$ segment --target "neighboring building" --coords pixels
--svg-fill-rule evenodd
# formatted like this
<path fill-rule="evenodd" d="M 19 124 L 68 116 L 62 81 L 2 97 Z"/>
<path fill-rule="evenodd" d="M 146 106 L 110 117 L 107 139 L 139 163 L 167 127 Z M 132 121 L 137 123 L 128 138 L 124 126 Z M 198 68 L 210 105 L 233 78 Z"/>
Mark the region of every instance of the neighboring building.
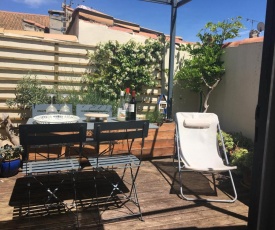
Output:
<path fill-rule="evenodd" d="M 83 6 L 79 6 L 73 12 L 71 21 L 67 29 L 66 34 L 76 35 L 80 43 L 96 45 L 100 42 L 106 42 L 110 40 L 116 40 L 120 42 L 126 42 L 132 39 L 139 42 L 143 42 L 149 38 L 156 38 L 164 34 L 161 32 L 142 27 L 140 25 L 130 22 L 121 20 L 88 7 Z M 183 43 L 182 38 L 178 37 L 176 39 L 176 43 Z"/>
<path fill-rule="evenodd" d="M 45 15 L 32 14 L 24 13 L 2 11 L 1 11 L 0 12 L 0 28 L 2 28 L 6 30 L 19 30 L 30 31 L 45 32 L 45 33 L 49 32 L 49 16 Z"/>
<path fill-rule="evenodd" d="M 78 6 L 75 10 L 66 5 L 62 5 L 63 10 L 49 10 L 49 15 L 43 15 L 23 13 L 14 12 L 0 11 L 0 28 L 7 30 L 34 31 L 55 34 L 64 34 L 75 35 L 78 39 L 79 43 L 92 45 L 96 45 L 100 42 L 106 42 L 110 40 L 116 40 L 123 43 L 133 39 L 138 42 L 143 42 L 149 38 L 156 38 L 164 34 L 161 32 L 146 28 L 132 22 L 124 21 L 85 6 Z M 184 42 L 181 37 L 176 37 L 176 43 L 182 43 Z M 170 36 L 165 35 L 168 41 Z"/>

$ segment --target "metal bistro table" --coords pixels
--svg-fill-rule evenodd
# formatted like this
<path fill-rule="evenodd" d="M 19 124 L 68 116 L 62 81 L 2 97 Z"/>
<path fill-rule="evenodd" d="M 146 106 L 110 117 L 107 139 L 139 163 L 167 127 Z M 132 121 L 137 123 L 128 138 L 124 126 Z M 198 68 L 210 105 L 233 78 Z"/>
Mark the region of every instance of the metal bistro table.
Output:
<path fill-rule="evenodd" d="M 77 121 L 79 122 L 83 122 L 81 123 L 86 122 L 87 124 L 87 130 L 94 130 L 94 123 L 97 122 L 102 122 L 102 120 L 98 121 L 98 120 L 93 119 L 89 121 L 86 120 L 86 117 L 79 117 L 81 118 Z M 118 122 L 117 118 L 115 117 L 108 117 L 106 122 Z M 160 128 L 156 125 L 152 123 L 149 124 L 149 129 L 157 129 Z M 26 124 L 34 124 L 36 123 L 33 118 L 29 118 Z M 126 120 L 125 122 L 127 122 Z"/>

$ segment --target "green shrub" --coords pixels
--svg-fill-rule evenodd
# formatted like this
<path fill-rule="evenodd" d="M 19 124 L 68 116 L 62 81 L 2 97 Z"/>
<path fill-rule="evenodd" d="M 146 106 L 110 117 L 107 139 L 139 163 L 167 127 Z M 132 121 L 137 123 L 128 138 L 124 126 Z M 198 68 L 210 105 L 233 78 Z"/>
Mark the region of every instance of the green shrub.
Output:
<path fill-rule="evenodd" d="M 229 160 L 232 165 L 236 165 L 238 169 L 237 168 L 237 173 L 242 174 L 246 169 L 250 169 L 252 168 L 253 160 L 254 148 L 254 144 L 252 140 L 246 137 L 240 132 L 235 132 L 229 133 L 223 132 L 224 141 L 225 143 L 226 149 L 229 154 Z M 219 142 L 219 145 L 221 145 L 221 142 Z"/>
<path fill-rule="evenodd" d="M 233 150 L 235 146 L 234 141 L 232 135 L 223 131 L 222 132 L 223 138 L 225 146 L 227 153 L 231 153 Z M 222 147 L 222 143 L 220 139 L 220 135 L 218 133 L 217 136 L 218 134 L 219 146 Z"/>
<path fill-rule="evenodd" d="M 47 95 L 48 91 L 46 87 L 42 86 L 40 81 L 35 78 L 31 78 L 30 75 L 26 75 L 28 76 L 24 76 L 22 80 L 18 82 L 15 92 L 15 98 L 13 99 L 9 99 L 5 102 L 9 107 L 13 107 L 14 106 L 20 109 L 28 109 L 32 107 L 32 104 L 36 104 L 45 103 L 49 100 L 48 99 Z"/>
<path fill-rule="evenodd" d="M 160 112 L 156 107 L 155 110 L 156 111 L 150 112 L 152 111 L 148 111 L 146 114 L 146 120 L 147 118 L 150 122 L 151 123 L 155 123 L 162 124 L 164 121 L 164 117 L 165 115 Z"/>

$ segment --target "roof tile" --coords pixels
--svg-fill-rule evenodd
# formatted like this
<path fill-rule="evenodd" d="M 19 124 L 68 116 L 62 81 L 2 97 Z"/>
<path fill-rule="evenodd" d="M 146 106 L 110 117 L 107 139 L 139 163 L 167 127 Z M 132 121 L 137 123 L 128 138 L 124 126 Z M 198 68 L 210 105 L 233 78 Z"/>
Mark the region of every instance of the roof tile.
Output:
<path fill-rule="evenodd" d="M 0 27 L 9 30 L 24 30 L 22 22 L 24 20 L 28 22 L 32 21 L 32 23 L 42 28 L 49 27 L 49 16 L 47 15 L 32 14 L 24 13 L 12 12 L 4 11 L 0 11 Z"/>

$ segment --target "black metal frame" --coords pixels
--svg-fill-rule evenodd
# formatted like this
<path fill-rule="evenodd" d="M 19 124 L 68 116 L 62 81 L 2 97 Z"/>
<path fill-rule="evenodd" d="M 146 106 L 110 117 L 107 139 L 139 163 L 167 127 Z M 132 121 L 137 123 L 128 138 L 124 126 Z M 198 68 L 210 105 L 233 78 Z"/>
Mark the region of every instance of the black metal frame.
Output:
<path fill-rule="evenodd" d="M 70 146 L 74 144 L 78 144 L 78 151 L 80 158 L 82 154 L 83 143 L 86 139 L 87 123 L 72 123 L 70 124 L 28 124 L 19 126 L 20 142 L 24 149 L 23 162 L 23 172 L 25 172 L 26 176 L 35 179 L 47 192 L 48 196 L 44 205 L 47 210 L 53 206 L 64 207 L 66 211 L 71 211 L 74 206 L 76 209 L 76 221 L 78 225 L 78 217 L 76 203 L 75 204 L 76 196 L 75 173 L 80 167 L 78 158 L 59 158 L 59 156 L 55 159 L 45 159 L 37 161 L 29 161 L 29 154 L 32 146 L 36 146 L 38 150 L 40 146 L 47 146 L 49 152 L 52 146 L 61 145 Z M 58 197 L 56 193 L 65 180 L 63 178 L 56 188 L 52 189 L 47 185 L 42 182 L 39 176 L 44 175 L 51 176 L 61 172 L 72 175 L 72 181 L 74 193 L 74 200 L 71 208 L 63 200 Z M 30 179 L 28 183 L 28 209 L 26 215 L 30 215 L 31 187 Z"/>
<path fill-rule="evenodd" d="M 103 175 L 104 179 L 108 181 L 112 186 L 112 190 L 105 202 L 105 208 L 99 210 L 99 217 L 107 210 L 108 204 L 111 199 L 116 200 L 118 198 L 117 193 L 123 196 L 123 201 L 116 207 L 120 207 L 124 206 L 127 207 L 130 213 L 123 216 L 124 217 L 135 216 L 140 216 L 140 220 L 142 220 L 142 216 L 141 209 L 139 204 L 135 182 L 138 174 L 141 161 L 144 144 L 144 138 L 148 136 L 149 124 L 149 120 L 141 120 L 137 121 L 115 122 L 103 122 L 95 123 L 94 134 L 94 138 L 97 144 L 96 147 L 97 157 L 89 157 L 88 159 L 91 165 L 99 174 L 111 172 L 118 169 L 122 169 L 122 173 L 119 180 L 115 181 L 110 180 L 106 174 Z M 110 155 L 105 155 L 100 152 L 100 144 L 110 140 L 114 145 L 122 140 L 126 140 L 127 144 L 127 152 L 122 154 L 113 153 Z M 140 151 L 139 158 L 132 154 L 132 146 L 136 138 L 141 138 L 140 145 Z M 138 211 L 135 212 L 125 205 L 130 201 L 137 207 Z M 129 192 L 125 193 L 120 187 L 124 183 L 130 185 Z M 126 170 L 129 169 L 131 181 L 125 181 Z M 122 218 L 122 217 L 118 217 L 114 219 Z"/>

